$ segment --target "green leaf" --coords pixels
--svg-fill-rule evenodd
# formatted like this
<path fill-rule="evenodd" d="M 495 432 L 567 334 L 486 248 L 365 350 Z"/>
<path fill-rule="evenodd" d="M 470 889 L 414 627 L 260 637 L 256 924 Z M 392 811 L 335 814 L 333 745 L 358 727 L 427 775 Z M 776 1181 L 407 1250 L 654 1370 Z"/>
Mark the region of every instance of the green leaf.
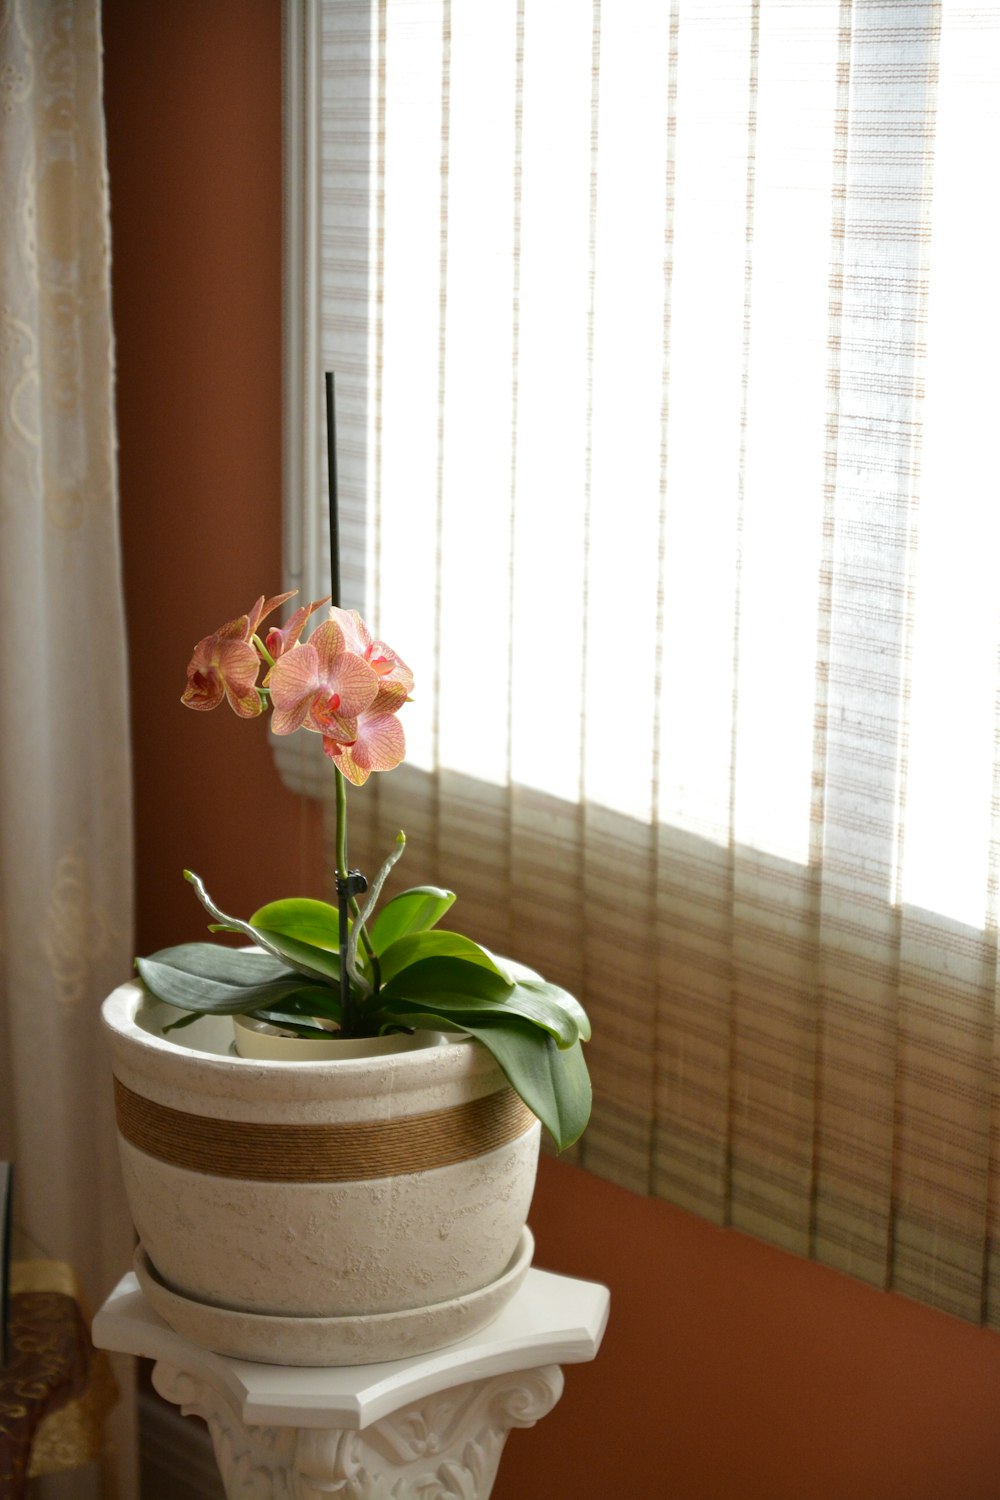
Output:
<path fill-rule="evenodd" d="M 522 978 L 515 973 L 515 977 L 520 989 L 527 991 L 558 1006 L 574 1022 L 580 1040 L 584 1042 L 591 1040 L 592 1031 L 588 1016 L 580 1003 L 572 994 L 561 987 L 536 976 Z"/>
<path fill-rule="evenodd" d="M 259 984 L 295 976 L 288 965 L 271 954 L 237 949 L 219 944 L 195 942 L 162 949 L 137 963 L 156 962 L 187 973 L 233 985 Z"/>
<path fill-rule="evenodd" d="M 298 991 L 286 1000 L 279 1002 L 272 1007 L 274 1013 L 299 1017 L 322 1017 L 339 1023 L 341 1018 L 341 1007 L 338 993 L 330 988 L 309 986 Z"/>
<path fill-rule="evenodd" d="M 426 1004 L 437 1013 L 463 1018 L 479 1014 L 520 1017 L 547 1032 L 564 1048 L 570 1047 L 584 1035 L 579 1018 L 586 1024 L 586 1017 L 576 1001 L 564 991 L 542 980 L 520 980 L 508 983 L 496 972 L 466 958 L 442 956 L 422 959 L 397 973 L 379 994 L 380 1008 L 391 1006 L 397 998 Z"/>
<path fill-rule="evenodd" d="M 389 900 L 373 919 L 368 930 L 375 952 L 380 955 L 394 942 L 409 933 L 425 931 L 435 926 L 456 900 L 454 893 L 435 886 L 421 886 L 406 890 Z"/>
<path fill-rule="evenodd" d="M 145 985 L 154 996 L 181 1009 L 211 1014 L 232 1014 L 243 1013 L 261 1005 L 273 1004 L 304 989 L 301 977 L 295 974 L 261 983 L 232 983 L 194 973 L 156 959 L 136 959 L 136 966 Z"/>
<path fill-rule="evenodd" d="M 483 1016 L 474 1022 L 459 1022 L 444 1013 L 400 1002 L 384 1018 L 420 1029 L 447 1029 L 455 1026 L 482 1042 L 495 1058 L 513 1088 L 550 1133 L 560 1152 L 579 1138 L 588 1123 L 591 1107 L 591 1085 L 580 1042 L 566 1049 L 559 1048 L 549 1034 L 519 1017 Z"/>
<path fill-rule="evenodd" d="M 289 898 L 268 903 L 253 914 L 249 920 L 252 927 L 265 929 L 272 933 L 280 933 L 323 950 L 337 952 L 339 948 L 339 913 L 337 907 L 325 902 L 309 898 Z"/>
<path fill-rule="evenodd" d="M 385 985 L 400 971 L 427 957 L 460 957 L 481 965 L 499 975 L 508 984 L 513 982 L 513 976 L 490 952 L 472 940 L 458 933 L 439 929 L 431 931 L 417 931 L 408 933 L 388 945 L 380 955 L 381 979 Z"/>
<path fill-rule="evenodd" d="M 254 926 L 256 930 L 269 948 L 281 955 L 287 965 L 306 977 L 339 985 L 340 963 L 338 954 L 288 935 L 283 932 Z"/>

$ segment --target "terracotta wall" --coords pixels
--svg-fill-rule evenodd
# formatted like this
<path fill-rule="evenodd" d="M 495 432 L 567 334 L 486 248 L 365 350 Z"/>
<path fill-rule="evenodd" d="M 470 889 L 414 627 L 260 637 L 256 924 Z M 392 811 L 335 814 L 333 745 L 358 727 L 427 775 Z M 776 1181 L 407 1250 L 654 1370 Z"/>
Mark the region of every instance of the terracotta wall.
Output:
<path fill-rule="evenodd" d="M 139 951 L 202 934 L 201 914 L 179 873 L 186 864 L 203 873 L 222 903 L 243 912 L 278 894 L 318 891 L 319 853 L 316 812 L 280 787 L 260 724 L 188 713 L 177 702 L 193 640 L 280 583 L 280 3 L 273 0 L 104 0 L 123 524 L 133 692 Z M 532 1217 L 541 1265 L 610 1284 L 613 1315 L 602 1354 L 593 1366 L 569 1368 L 564 1400 L 538 1428 L 510 1438 L 494 1500 L 911 1500 L 992 1500 L 1000 1495 L 1000 1339 L 607 1185 L 569 1166 L 545 1161 Z"/>
<path fill-rule="evenodd" d="M 245 916 L 276 895 L 318 894 L 319 853 L 315 807 L 287 793 L 275 775 L 263 721 L 241 722 L 226 708 L 205 716 L 178 704 L 194 641 L 282 586 L 280 522 L 281 462 L 281 183 L 280 4 L 273 0 L 108 0 L 104 6 L 105 93 L 109 148 L 123 545 L 130 644 L 137 831 L 138 951 L 204 936 L 203 913 L 181 871 L 194 868 L 224 908 Z"/>

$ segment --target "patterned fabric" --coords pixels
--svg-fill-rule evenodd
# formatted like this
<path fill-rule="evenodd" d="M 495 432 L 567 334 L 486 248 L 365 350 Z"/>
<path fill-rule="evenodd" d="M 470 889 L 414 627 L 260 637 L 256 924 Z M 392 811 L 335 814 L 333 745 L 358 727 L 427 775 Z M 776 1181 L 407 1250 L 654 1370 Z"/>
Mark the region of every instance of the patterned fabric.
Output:
<path fill-rule="evenodd" d="M 22 1494 L 30 1465 L 32 1441 L 42 1420 L 82 1392 L 87 1382 L 90 1343 L 88 1334 L 74 1299 L 58 1293 L 36 1292 L 17 1295 L 11 1299 L 11 1355 L 5 1368 L 0 1371 L 0 1494 L 13 1500 Z"/>
<path fill-rule="evenodd" d="M 131 969 L 131 821 L 123 613 L 119 569 L 109 272 L 110 252 L 102 92 L 100 19 L 98 0 L 0 0 L 0 484 L 0 634 L 0 1006 L 0 1155 L 16 1162 L 14 1229 L 19 1242 L 72 1263 L 90 1306 L 97 1306 L 129 1263 L 132 1235 L 117 1165 L 109 1066 L 97 1018 L 100 1001 Z M 130 1404 L 125 1400 L 117 1460 L 108 1459 L 108 1477 L 117 1463 L 129 1493 Z"/>
<path fill-rule="evenodd" d="M 438 881 L 460 892 L 455 924 L 575 990 L 594 1016 L 595 1116 L 577 1156 L 596 1171 L 866 1279 L 1000 1328 L 1000 1125 L 997 934 L 1000 857 L 995 413 L 998 408 L 995 161 L 1000 132 L 1000 5 L 929 0 L 630 0 L 559 7 L 518 0 L 479 7 L 432 0 L 419 4 L 323 4 L 316 134 L 318 201 L 312 206 L 321 348 L 305 340 L 298 373 L 317 400 L 302 440 L 317 472 L 322 366 L 337 371 L 345 596 L 401 651 L 417 673 L 406 766 L 351 797 L 352 858 L 370 872 L 402 826 L 409 848 L 395 879 Z"/>
<path fill-rule="evenodd" d="M 105 1422 L 121 1396 L 106 1354 L 93 1348 L 79 1299 L 79 1287 L 73 1269 L 64 1263 L 38 1260 L 13 1262 L 10 1286 L 17 1302 L 15 1358 L 0 1370 L 0 1431 L 12 1430 L 12 1442 L 20 1452 L 25 1442 L 30 1446 L 29 1478 L 76 1469 L 100 1460 L 105 1443 Z"/>

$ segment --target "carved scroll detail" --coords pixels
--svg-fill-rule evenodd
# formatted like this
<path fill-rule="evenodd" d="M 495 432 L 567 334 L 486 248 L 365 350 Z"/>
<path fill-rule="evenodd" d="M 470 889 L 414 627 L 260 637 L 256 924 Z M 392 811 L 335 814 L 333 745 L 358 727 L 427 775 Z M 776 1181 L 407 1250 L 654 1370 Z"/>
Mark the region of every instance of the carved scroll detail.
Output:
<path fill-rule="evenodd" d="M 563 1376 L 558 1366 L 548 1366 L 467 1384 L 407 1406 L 362 1431 L 300 1431 L 296 1459 L 295 1500 L 323 1500 L 333 1494 L 344 1500 L 487 1500 L 494 1483 L 505 1440 L 512 1427 L 530 1427 L 552 1409 L 563 1390 Z"/>
<path fill-rule="evenodd" d="M 294 1468 L 296 1428 L 245 1425 L 227 1399 L 212 1385 L 161 1361 L 154 1367 L 152 1378 L 155 1389 L 167 1400 L 179 1406 L 183 1414 L 200 1416 L 208 1425 L 227 1498 L 233 1500 L 296 1500 Z"/>
<path fill-rule="evenodd" d="M 290 1428 L 245 1425 L 225 1396 L 207 1382 L 161 1361 L 153 1370 L 153 1385 L 186 1415 L 199 1415 L 209 1427 L 228 1500 L 342 1500 L 489 1500 L 508 1431 L 532 1426 L 551 1410 L 563 1391 L 561 1368 L 551 1365 L 469 1383 L 408 1405 L 363 1430 Z"/>

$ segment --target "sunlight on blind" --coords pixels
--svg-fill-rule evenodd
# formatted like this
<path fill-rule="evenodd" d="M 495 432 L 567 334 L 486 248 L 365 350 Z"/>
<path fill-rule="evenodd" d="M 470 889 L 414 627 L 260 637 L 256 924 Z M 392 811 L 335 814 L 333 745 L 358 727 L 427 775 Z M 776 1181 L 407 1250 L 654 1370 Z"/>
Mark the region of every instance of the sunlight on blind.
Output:
<path fill-rule="evenodd" d="M 744 269 L 746 253 L 750 38 L 746 15 L 740 28 L 725 28 L 718 13 L 695 13 L 683 25 L 684 64 L 678 75 L 675 154 L 675 192 L 669 344 L 670 356 L 666 436 L 669 493 L 664 538 L 662 706 L 658 811 L 661 821 L 725 844 L 729 841 L 733 694 L 734 590 L 738 560 L 741 383 L 743 369 Z"/>
<path fill-rule="evenodd" d="M 584 794 L 587 800 L 646 821 L 650 816 L 654 754 L 659 526 L 661 385 L 663 366 L 664 254 L 668 38 L 665 13 L 650 6 L 627 4 L 602 10 L 596 120 L 597 146 L 593 200 L 595 210 L 592 363 L 591 473 L 587 573 L 588 612 L 584 690 L 585 716 Z"/>
<path fill-rule="evenodd" d="M 407 640 L 407 657 L 419 676 L 419 697 L 406 726 L 408 760 L 425 769 L 435 764 L 433 663 L 437 652 L 436 588 L 439 395 L 438 384 L 441 120 L 441 0 L 425 3 L 391 8 L 385 90 L 384 215 L 381 303 L 374 302 L 378 361 L 381 369 L 381 408 L 373 415 L 382 425 L 372 444 L 377 456 L 380 499 L 379 574 L 376 603 L 378 628 L 386 640 Z"/>
<path fill-rule="evenodd" d="M 584 634 L 585 508 L 568 499 L 586 494 L 588 327 L 592 19 L 586 7 L 569 1 L 533 9 L 524 52 L 522 141 L 519 351 L 514 532 L 517 565 L 512 582 L 511 776 L 514 781 L 574 800 L 578 794 Z M 548 663 L 554 663 L 559 686 L 556 698 Z M 558 89 L 559 108 L 553 107 L 553 89 Z"/>
<path fill-rule="evenodd" d="M 891 138 L 924 106 L 927 80 L 920 58 L 900 70 L 882 123 L 869 125 L 869 74 L 851 74 L 836 0 L 797 5 L 667 7 L 658 0 L 477 6 L 433 0 L 390 0 L 384 9 L 384 125 L 378 168 L 385 217 L 373 333 L 381 385 L 371 438 L 377 458 L 379 629 L 408 643 L 420 689 L 407 725 L 410 763 L 521 786 L 805 864 L 819 852 L 813 815 L 818 777 L 828 776 L 841 830 L 852 827 L 851 798 L 885 800 L 897 784 L 907 823 L 863 830 L 894 897 L 981 925 L 989 863 L 996 622 L 995 558 L 1000 507 L 983 501 L 998 390 L 978 362 L 999 331 L 996 301 L 984 302 L 998 230 L 995 195 L 982 193 L 997 143 L 997 27 L 983 29 L 985 7 L 944 7 L 932 242 L 923 253 L 911 203 L 884 271 L 892 323 L 883 355 L 872 342 L 881 250 L 866 243 L 867 132 Z M 872 650 L 856 668 L 872 685 L 880 758 L 851 789 L 849 722 L 835 693 L 833 759 L 817 767 L 817 650 L 828 627 L 840 641 L 843 692 L 866 590 L 879 575 L 882 534 L 899 562 L 909 547 L 908 598 L 885 628 L 886 651 L 907 665 L 879 682 Z M 860 206 L 845 222 L 847 290 L 831 279 L 830 242 L 845 182 Z M 932 282 L 929 300 L 909 261 L 910 221 Z M 915 472 L 910 538 L 898 530 L 908 502 L 892 476 Z M 910 395 L 912 362 L 931 359 L 925 394 Z M 916 305 L 929 307 L 925 349 L 907 321 Z M 820 609 L 826 566 L 835 567 L 831 624 Z M 845 150 L 844 97 L 862 147 Z M 879 26 L 875 10 L 861 10 L 857 32 Z M 830 437 L 837 404 L 847 444 Z"/>
<path fill-rule="evenodd" d="M 823 515 L 822 462 L 825 428 L 829 301 L 830 179 L 837 52 L 837 5 L 763 9 L 757 74 L 744 461 L 733 827 L 733 837 L 740 843 L 804 863 L 808 860 L 815 703 L 818 587 Z"/>
<path fill-rule="evenodd" d="M 1000 132 L 1000 22 L 994 5 L 968 4 L 944 5 L 934 173 L 934 223 L 929 262 L 931 285 L 927 340 L 927 368 L 911 684 L 902 900 L 980 927 L 997 913 L 986 909 L 993 769 L 998 609 L 997 559 L 1000 554 L 1000 511 L 996 491 L 996 437 L 1000 392 L 996 356 L 1000 341 L 1000 305 L 995 286 L 1000 217 L 996 192 L 983 187 L 995 180 Z"/>
<path fill-rule="evenodd" d="M 849 1273 L 1000 1328 L 996 902 L 1000 870 L 996 418 L 1000 406 L 996 162 L 1000 130 L 1000 2 L 988 0 L 324 0 L 323 359 L 342 373 L 350 598 L 414 666 L 418 690 L 406 716 L 407 764 L 352 801 L 352 838 L 374 863 L 402 823 L 410 836 L 407 879 L 460 888 L 467 931 L 564 982 L 592 1010 L 595 1113 L 577 1158 L 584 1166 Z"/>

